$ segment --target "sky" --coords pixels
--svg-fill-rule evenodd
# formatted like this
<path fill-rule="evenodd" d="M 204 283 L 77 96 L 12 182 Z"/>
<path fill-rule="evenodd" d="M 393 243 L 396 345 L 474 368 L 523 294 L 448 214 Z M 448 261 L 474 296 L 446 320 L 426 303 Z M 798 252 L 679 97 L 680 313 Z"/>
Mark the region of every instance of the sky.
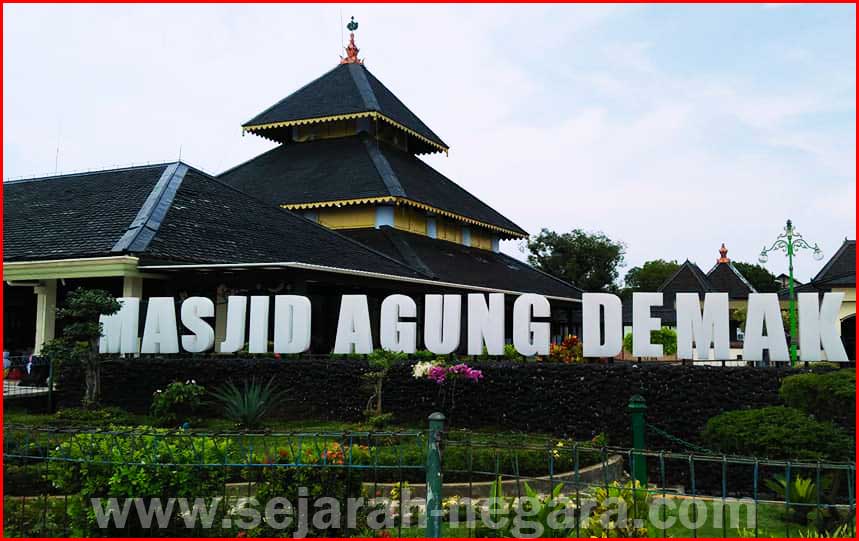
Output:
<path fill-rule="evenodd" d="M 178 159 L 215 175 L 272 147 L 265 139 L 241 134 L 240 124 L 337 65 L 349 16 L 360 22 L 356 40 L 368 68 L 452 148 L 424 160 L 533 234 L 542 229 L 599 231 L 627 245 L 625 272 L 649 259 L 689 259 L 708 271 L 724 241 L 733 260 L 755 262 L 762 247 L 774 241 L 789 217 L 807 240 L 819 243 L 828 259 L 846 238 L 855 238 L 856 162 L 856 5 L 564 5 L 560 6 L 434 5 L 5 5 L 3 34 L 3 179 Z M 795 261 L 797 279 L 808 280 L 822 265 L 803 252 Z M 786 258 L 776 255 L 766 265 L 775 275 L 787 270 Z M 507 241 L 501 250 L 524 259 L 520 243 Z"/>

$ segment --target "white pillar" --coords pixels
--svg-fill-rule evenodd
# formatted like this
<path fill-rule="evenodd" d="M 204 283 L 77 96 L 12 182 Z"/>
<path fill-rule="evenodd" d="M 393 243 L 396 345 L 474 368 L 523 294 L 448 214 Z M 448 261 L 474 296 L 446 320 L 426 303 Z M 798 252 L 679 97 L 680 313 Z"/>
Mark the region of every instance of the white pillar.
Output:
<path fill-rule="evenodd" d="M 123 297 L 131 297 L 142 298 L 143 277 L 125 276 L 123 279 Z"/>
<path fill-rule="evenodd" d="M 57 279 L 42 280 L 39 286 L 34 287 L 34 292 L 37 298 L 36 326 L 34 348 L 34 354 L 40 354 L 43 346 L 46 342 L 54 339 L 55 335 L 56 307 Z"/>
<path fill-rule="evenodd" d="M 217 288 L 215 299 L 215 337 L 214 352 L 220 352 L 220 344 L 226 339 L 227 311 L 227 299 L 228 293 L 225 286 L 222 285 Z"/>

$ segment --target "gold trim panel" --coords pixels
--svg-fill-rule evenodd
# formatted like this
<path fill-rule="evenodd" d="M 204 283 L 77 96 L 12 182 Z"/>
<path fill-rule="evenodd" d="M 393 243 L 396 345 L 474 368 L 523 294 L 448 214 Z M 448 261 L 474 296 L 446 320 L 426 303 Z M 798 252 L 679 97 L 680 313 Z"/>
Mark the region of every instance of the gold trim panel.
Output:
<path fill-rule="evenodd" d="M 401 204 L 411 206 L 437 214 L 451 218 L 467 223 L 476 225 L 508 235 L 511 238 L 527 238 L 527 234 L 520 233 L 458 214 L 409 199 L 400 197 L 388 196 L 383 196 L 379 197 L 373 197 L 305 203 L 287 204 L 279 205 L 283 208 L 290 210 L 296 210 L 332 207 L 367 204 L 382 203 L 393 203 L 399 205 Z"/>
<path fill-rule="evenodd" d="M 373 118 L 380 119 L 402 130 L 428 144 L 442 152 L 449 153 L 449 148 L 437 143 L 409 128 L 378 112 L 374 111 L 367 111 L 363 112 L 310 118 L 246 126 L 241 127 L 243 132 L 251 132 L 281 127 L 285 127 L 323 122 L 362 118 Z"/>

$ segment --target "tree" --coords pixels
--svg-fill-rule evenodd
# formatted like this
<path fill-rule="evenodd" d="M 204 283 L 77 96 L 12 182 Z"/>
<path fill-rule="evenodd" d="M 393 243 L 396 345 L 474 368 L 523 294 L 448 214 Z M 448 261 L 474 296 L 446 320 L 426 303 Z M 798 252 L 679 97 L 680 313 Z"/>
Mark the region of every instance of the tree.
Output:
<path fill-rule="evenodd" d="M 747 279 L 757 292 L 777 292 L 781 289 L 781 285 L 773 274 L 763 267 L 757 264 L 753 264 L 735 261 L 733 264 L 738 271 Z"/>
<path fill-rule="evenodd" d="M 57 317 L 65 322 L 62 337 L 51 341 L 43 349 L 44 354 L 59 362 L 78 362 L 84 367 L 86 388 L 83 404 L 86 409 L 97 405 L 100 398 L 100 378 L 102 361 L 98 351 L 102 330 L 99 319 L 101 315 L 110 315 L 116 313 L 122 306 L 111 294 L 103 290 L 78 288 L 68 294 L 65 308 L 57 309 Z"/>
<path fill-rule="evenodd" d="M 559 234 L 544 228 L 539 234 L 530 238 L 527 245 L 530 254 L 528 258 L 529 262 L 540 270 L 570 282 L 586 291 L 617 291 L 616 281 L 619 275 L 618 268 L 623 266 L 626 246 L 621 242 L 613 241 L 601 232 L 590 233 L 577 228 L 568 233 Z"/>
<path fill-rule="evenodd" d="M 680 265 L 676 260 L 668 261 L 661 259 L 646 261 L 641 267 L 634 267 L 627 272 L 625 276 L 625 285 L 632 291 L 654 292 L 671 276 L 679 269 Z"/>

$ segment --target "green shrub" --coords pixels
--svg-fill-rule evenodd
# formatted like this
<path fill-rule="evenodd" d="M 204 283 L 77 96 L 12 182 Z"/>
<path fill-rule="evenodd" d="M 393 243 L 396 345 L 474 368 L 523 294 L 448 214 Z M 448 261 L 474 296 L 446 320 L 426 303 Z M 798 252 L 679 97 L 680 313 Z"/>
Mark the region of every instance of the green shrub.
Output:
<path fill-rule="evenodd" d="M 267 459 L 268 463 L 281 466 L 244 471 L 249 480 L 257 482 L 255 498 L 261 503 L 257 509 L 262 512 L 266 502 L 274 498 L 285 498 L 293 503 L 299 501 L 299 496 L 308 498 L 307 502 L 313 502 L 322 497 L 334 498 L 340 501 L 341 509 L 346 509 L 346 498 L 361 496 L 360 474 L 342 466 L 347 461 L 346 450 L 335 442 L 327 442 L 322 445 L 289 446 L 278 449 L 276 456 Z M 310 537 L 344 537 L 346 531 L 341 527 L 321 528 L 309 522 L 308 527 Z M 259 536 L 288 536 L 296 531 L 296 523 L 294 519 L 285 529 L 274 529 L 264 522 L 260 528 Z M 306 493 L 299 493 L 300 488 L 308 489 Z M 289 466 L 298 463 L 302 464 L 302 467 Z"/>
<path fill-rule="evenodd" d="M 677 335 L 674 329 L 667 327 L 663 327 L 660 329 L 651 331 L 651 343 L 656 344 L 661 344 L 663 347 L 663 355 L 668 356 L 675 354 L 677 351 Z M 632 333 L 628 333 L 624 336 L 623 343 L 623 349 L 631 354 L 633 346 L 633 337 Z"/>
<path fill-rule="evenodd" d="M 518 352 L 513 344 L 504 344 L 504 358 L 507 360 L 519 362 L 526 359 Z"/>
<path fill-rule="evenodd" d="M 58 410 L 54 415 L 58 425 L 84 425 L 93 427 L 97 427 L 113 425 L 122 425 L 133 424 L 131 415 L 127 412 L 117 407 L 104 407 L 96 409 L 67 408 Z"/>
<path fill-rule="evenodd" d="M 731 411 L 726 412 L 709 419 L 702 435 L 706 445 L 713 447 L 724 453 L 777 459 L 842 460 L 850 457 L 853 446 L 847 434 L 832 423 L 819 421 L 798 409 L 780 406 L 772 406 L 767 408 Z"/>
<path fill-rule="evenodd" d="M 490 523 L 498 526 L 480 525 L 475 530 L 475 537 L 508 538 L 514 537 L 527 538 L 563 538 L 575 536 L 574 517 L 568 511 L 569 499 L 560 494 L 565 485 L 561 484 L 556 485 L 551 494 L 543 495 L 537 493 L 527 482 L 523 482 L 524 497 L 516 499 L 504 496 L 502 477 L 498 476 L 493 482 L 489 496 L 489 509 Z M 527 516 L 529 520 L 520 519 Z"/>
<path fill-rule="evenodd" d="M 423 349 L 418 349 L 415 353 L 411 355 L 411 358 L 419 362 L 431 361 L 435 359 L 437 355 L 429 350 Z"/>
<path fill-rule="evenodd" d="M 646 524 L 651 500 L 647 487 L 642 487 L 638 481 L 628 481 L 623 483 L 615 481 L 605 487 L 598 487 L 594 489 L 595 506 L 589 516 L 582 533 L 584 537 L 624 537 L 628 538 L 637 537 L 647 537 L 647 527 L 637 527 L 637 523 Z M 626 524 L 620 524 L 608 519 L 622 515 L 626 516 Z"/>
<path fill-rule="evenodd" d="M 200 413 L 206 391 L 204 387 L 196 384 L 195 380 L 190 380 L 184 383 L 180 382 L 174 382 L 168 385 L 163 391 L 159 389 L 154 392 L 150 413 L 160 426 L 174 426 L 180 423 L 190 421 Z"/>
<path fill-rule="evenodd" d="M 113 426 L 114 432 L 78 433 L 49 451 L 52 461 L 48 462 L 48 476 L 58 493 L 80 496 L 68 498 L 68 520 L 72 535 L 78 537 L 94 535 L 103 536 L 112 533 L 99 528 L 90 502 L 92 498 L 117 497 L 121 503 L 123 498 L 187 497 L 191 499 L 223 496 L 230 469 L 224 468 L 206 468 L 193 465 L 201 463 L 230 463 L 236 461 L 234 446 L 231 440 L 225 438 L 197 437 L 191 438 L 166 436 L 166 430 L 143 427 L 129 428 Z M 130 517 L 128 523 L 139 524 Z M 160 464 L 172 464 L 166 468 Z"/>
<path fill-rule="evenodd" d="M 842 370 L 819 373 L 806 373 L 789 376 L 784 379 L 779 391 L 780 396 L 787 406 L 799 409 L 823 420 L 844 421 L 848 416 L 848 412 L 853 412 L 855 407 L 855 371 L 851 369 Z"/>

